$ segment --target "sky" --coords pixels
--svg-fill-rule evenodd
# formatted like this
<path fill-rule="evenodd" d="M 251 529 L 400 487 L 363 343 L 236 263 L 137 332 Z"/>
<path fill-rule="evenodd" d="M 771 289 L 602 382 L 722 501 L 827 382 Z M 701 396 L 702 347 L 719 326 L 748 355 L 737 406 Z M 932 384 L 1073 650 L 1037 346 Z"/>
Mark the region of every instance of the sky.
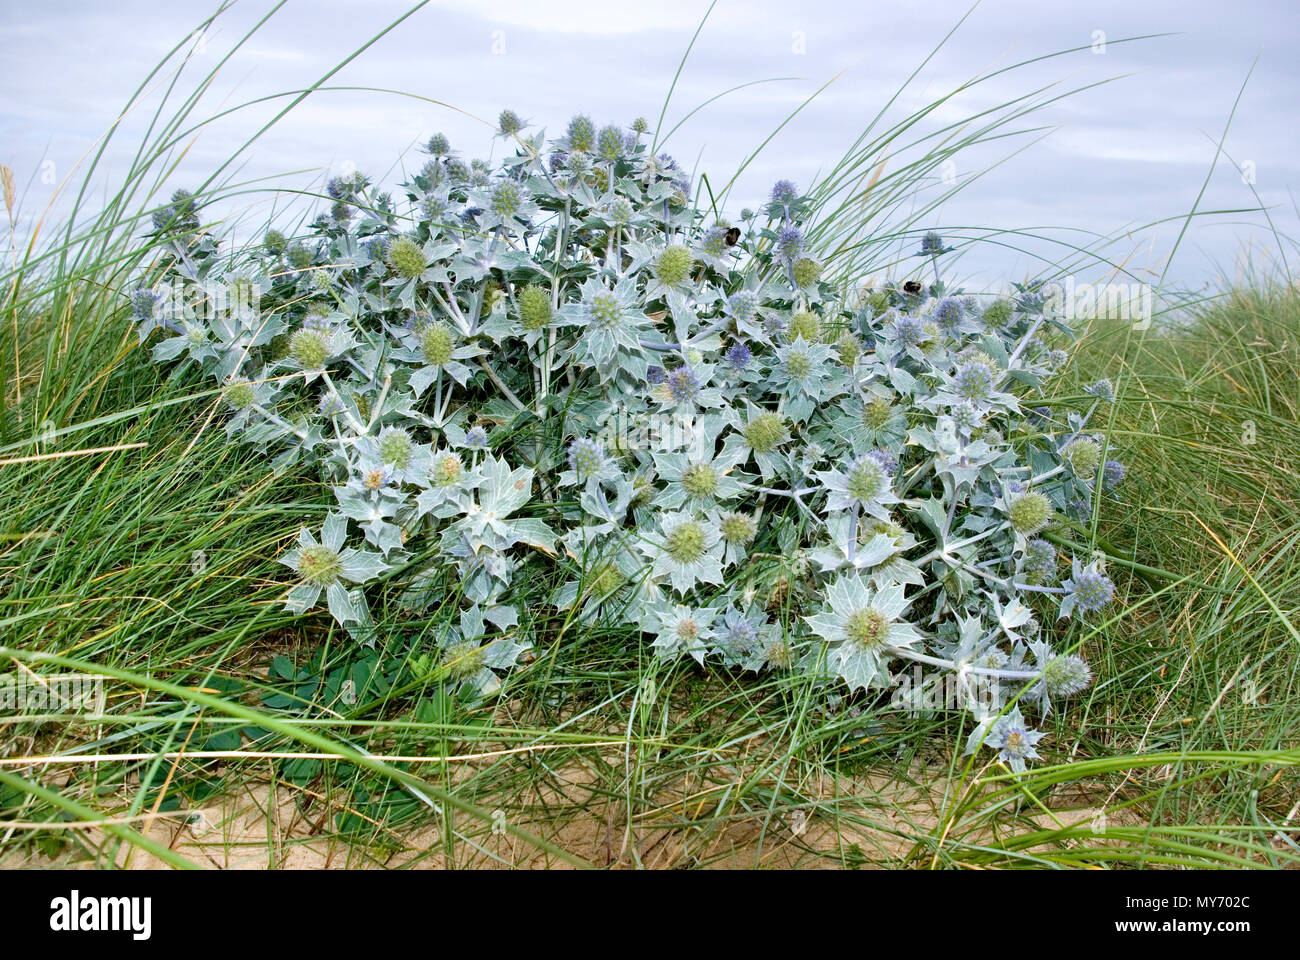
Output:
<path fill-rule="evenodd" d="M 1037 132 L 958 153 L 946 173 L 963 181 L 1012 153 L 925 217 L 922 225 L 963 240 L 992 227 L 1041 233 L 1054 239 L 967 242 L 956 268 L 975 290 L 1027 277 L 1099 235 L 1119 237 L 1105 252 L 1135 277 L 1193 288 L 1239 272 L 1247 256 L 1260 269 L 1283 269 L 1274 228 L 1291 267 L 1300 257 L 1285 238 L 1300 235 L 1293 189 L 1300 181 L 1300 130 L 1290 113 L 1300 94 L 1300 5 L 1293 0 L 1091 2 L 984 0 L 909 84 L 908 79 L 971 8 L 968 3 L 718 0 L 686 64 L 660 127 L 659 112 L 683 53 L 709 4 L 664 0 L 651 3 L 435 0 L 406 19 L 331 78 L 330 86 L 404 91 L 407 95 L 356 90 L 316 91 L 241 154 L 236 178 L 259 183 L 237 199 L 233 230 L 265 221 L 267 211 L 319 177 L 354 167 L 389 185 L 424 162 L 415 146 L 442 130 L 464 156 L 488 156 L 493 147 L 490 122 L 506 106 L 557 137 L 573 113 L 589 113 L 599 125 L 644 116 L 663 133 L 709 98 L 748 83 L 691 115 L 665 145 L 678 161 L 720 185 L 813 91 L 834 80 L 778 133 L 737 180 L 726 213 L 759 201 L 779 177 L 806 185 L 830 168 L 902 86 L 888 117 L 898 119 L 983 73 L 1066 48 L 1085 49 L 996 76 L 942 104 L 921 134 L 1055 83 L 1054 92 L 1089 88 L 1051 103 L 1017 125 Z M 21 202 L 16 234 L 23 243 L 43 215 L 46 229 L 66 211 L 89 158 L 149 70 L 216 6 L 198 2 L 0 2 L 0 161 L 13 169 Z M 223 67 L 201 100 L 198 117 L 233 111 L 186 140 L 164 188 L 200 183 L 285 105 L 283 99 L 239 107 L 261 97 L 310 85 L 412 5 L 378 0 L 288 0 Z M 187 93 L 273 5 L 267 0 L 238 0 L 197 42 L 177 90 Z M 102 160 L 91 201 L 127 169 L 164 89 L 156 80 L 144 104 L 123 116 Z M 1225 211 L 1264 205 L 1269 211 L 1202 215 L 1191 223 L 1171 264 L 1168 255 L 1203 187 L 1199 211 Z M 1213 174 L 1216 149 L 1240 93 L 1240 98 Z M 1170 34 L 1125 44 L 1123 37 Z"/>

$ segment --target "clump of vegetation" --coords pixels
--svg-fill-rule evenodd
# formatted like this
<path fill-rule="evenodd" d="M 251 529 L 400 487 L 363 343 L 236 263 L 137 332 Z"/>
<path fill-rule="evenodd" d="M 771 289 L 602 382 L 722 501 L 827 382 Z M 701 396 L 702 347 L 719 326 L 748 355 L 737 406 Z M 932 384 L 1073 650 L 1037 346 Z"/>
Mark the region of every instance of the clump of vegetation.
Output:
<path fill-rule="evenodd" d="M 652 152 L 638 128 L 595 127 L 582 115 L 550 143 L 506 110 L 499 128 L 516 149 L 497 168 L 460 162 L 438 134 L 400 202 L 356 175 L 327 184 L 334 203 L 294 245 L 295 260 L 279 234 L 230 251 L 209 233 L 170 234 L 129 295 L 141 340 L 151 340 L 158 363 L 193 362 L 226 388 L 228 434 L 283 463 L 309 463 L 331 487 L 337 506 L 281 560 L 299 576 L 286 601 L 296 614 L 321 604 L 361 643 L 376 642 L 364 586 L 397 575 L 414 610 L 443 601 L 438 585 L 458 584 L 462 614 L 438 639 L 447 684 L 470 699 L 495 693 L 533 640 L 521 631 L 516 583 L 562 578 L 549 603 L 589 624 L 633 627 L 665 660 L 684 656 L 740 671 L 791 670 L 849 690 L 893 690 L 903 706 L 923 707 L 932 686 L 897 687 L 911 664 L 961 677 L 960 703 L 978 720 L 968 747 L 987 741 L 1017 771 L 1038 754 L 1020 707 L 1045 713 L 1092 682 L 1086 662 L 1052 643 L 1054 620 L 1101 612 L 1115 592 L 1102 560 L 1074 557 L 1064 578 L 1055 549 L 1039 535 L 1059 516 L 1086 517 L 1098 486 L 1123 468 L 1102 472 L 1103 439 L 1085 432 L 1107 389 L 1085 413 L 1040 408 L 1042 384 L 1063 371 L 1070 330 L 1036 286 L 1012 300 L 989 301 L 948 290 L 938 275 L 943 240 L 927 235 L 916 255 L 933 264 L 937 279 L 922 291 L 837 289 L 806 237 L 810 201 L 789 180 L 775 184 L 761 218 L 751 212 L 743 229 L 693 206 L 690 180 L 669 156 Z M 749 557 L 766 549 L 792 559 L 780 591 L 749 574 Z M 531 423 L 555 419 L 551 439 L 518 439 Z"/>

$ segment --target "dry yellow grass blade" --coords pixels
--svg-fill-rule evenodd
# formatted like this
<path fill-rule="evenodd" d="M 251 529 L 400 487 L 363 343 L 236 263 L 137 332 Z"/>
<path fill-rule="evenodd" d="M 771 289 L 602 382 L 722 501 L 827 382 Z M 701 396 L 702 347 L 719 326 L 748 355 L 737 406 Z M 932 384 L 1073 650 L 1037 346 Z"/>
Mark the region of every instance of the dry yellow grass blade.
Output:
<path fill-rule="evenodd" d="M 33 462 L 102 453 L 108 453 L 140 448 L 148 445 L 143 442 L 132 443 L 43 454 L 0 460 L 0 466 L 5 466 Z"/>
<path fill-rule="evenodd" d="M 0 164 L 0 182 L 3 186 L 4 202 L 9 219 L 12 225 L 16 194 L 13 170 L 6 165 Z"/>

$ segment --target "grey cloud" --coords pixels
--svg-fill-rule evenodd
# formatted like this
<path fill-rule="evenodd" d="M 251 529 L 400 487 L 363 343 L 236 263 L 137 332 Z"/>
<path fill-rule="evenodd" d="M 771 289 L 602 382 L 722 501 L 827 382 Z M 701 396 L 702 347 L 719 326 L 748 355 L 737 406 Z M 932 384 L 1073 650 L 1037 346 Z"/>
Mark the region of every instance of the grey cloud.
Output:
<path fill-rule="evenodd" d="M 1051 224 L 1102 233 L 1187 211 L 1201 186 L 1237 89 L 1257 54 L 1261 58 L 1226 144 L 1235 161 L 1254 163 L 1260 194 L 1288 235 L 1298 227 L 1288 188 L 1297 181 L 1297 137 L 1287 114 L 1300 87 L 1300 65 L 1292 55 L 1296 15 L 1287 0 L 1233 3 L 1099 2 L 1082 5 L 993 0 L 980 6 L 901 100 L 895 116 L 998 64 L 1091 42 L 1099 29 L 1108 40 L 1104 55 L 1084 51 L 1008 74 L 964 95 L 940 114 L 945 122 L 1056 81 L 1062 89 L 1133 74 L 1058 103 L 1019 124 L 1057 127 L 1044 140 L 952 199 L 926 225 L 1012 227 Z M 778 135 L 736 185 L 734 206 L 754 202 L 778 176 L 804 183 L 831 166 L 876 111 L 965 11 L 966 5 L 936 2 L 879 4 L 721 0 L 681 78 L 665 126 L 726 88 L 766 77 L 798 76 L 800 80 L 751 86 L 707 107 L 671 138 L 670 149 L 690 168 L 699 162 L 720 185 L 784 116 L 837 71 L 846 72 Z M 609 15 L 612 5 L 512 3 L 441 3 L 422 10 L 339 74 L 333 84 L 407 90 L 490 120 L 507 105 L 557 134 L 573 112 L 588 112 L 599 122 L 627 122 L 640 113 L 653 120 L 704 4 L 667 2 Z M 206 5 L 123 2 L 110 8 L 88 2 L 59 5 L 8 4 L 0 35 L 6 54 L 0 122 L 6 161 L 24 184 L 46 154 L 63 173 L 94 143 L 156 60 L 209 10 Z M 353 92 L 323 92 L 311 98 L 260 140 L 243 160 L 241 180 L 349 161 L 377 176 L 399 168 L 400 155 L 416 138 L 441 128 L 469 155 L 487 155 L 488 128 L 453 110 L 409 99 Z M 404 5 L 292 2 L 229 64 L 199 110 L 200 116 L 270 92 L 309 84 Z M 1197 224 L 1170 277 L 1197 286 L 1215 263 L 1229 267 L 1242 244 L 1271 242 L 1259 214 L 1228 225 Z M 175 186 L 200 181 L 276 109 L 262 105 L 205 130 L 176 171 Z M 960 265 L 975 281 L 1034 269 L 1035 258 L 988 242 L 970 248 Z M 192 81 L 267 8 L 239 3 L 186 71 Z M 1207 208 L 1245 207 L 1256 202 L 1237 171 L 1222 159 L 1203 204 Z M 125 118 L 107 158 L 106 178 L 121 174 L 150 117 L 143 109 Z M 957 157 L 960 173 L 977 169 L 1012 146 L 1008 143 Z M 36 182 L 24 202 L 28 218 L 44 204 L 51 188 Z M 1178 30 L 1180 35 L 1119 45 L 1122 36 Z M 1170 230 L 1157 231 L 1156 261 L 1173 241 Z M 505 53 L 493 54 L 493 30 L 504 30 Z M 1052 259 L 1063 255 L 1046 244 L 1034 250 Z M 799 30 L 807 53 L 793 53 Z"/>

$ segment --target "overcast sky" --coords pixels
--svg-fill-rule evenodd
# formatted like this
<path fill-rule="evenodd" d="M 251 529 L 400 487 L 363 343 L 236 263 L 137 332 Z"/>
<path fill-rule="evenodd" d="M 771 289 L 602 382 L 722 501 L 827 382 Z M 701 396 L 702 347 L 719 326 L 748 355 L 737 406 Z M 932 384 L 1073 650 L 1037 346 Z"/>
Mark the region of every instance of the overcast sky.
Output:
<path fill-rule="evenodd" d="M 1243 164 L 1281 233 L 1300 234 L 1291 188 L 1300 180 L 1300 135 L 1292 113 L 1300 90 L 1300 6 L 1295 0 L 1064 2 L 985 0 L 905 93 L 892 114 L 898 118 L 989 68 L 1079 45 L 1086 50 L 1004 75 L 961 96 L 937 115 L 946 123 L 1056 81 L 1063 89 L 1123 77 L 1045 108 L 1032 122 L 1050 128 L 1045 137 L 947 202 L 925 225 L 972 237 L 971 227 L 1069 228 L 1056 236 L 1074 242 L 1189 211 L 1201 188 L 1236 96 L 1257 56 L 1259 61 L 1244 94 L 1202 210 L 1254 206 Z M 679 60 L 708 3 L 661 0 L 647 3 L 442 0 L 420 10 L 336 75 L 331 84 L 398 89 L 458 108 L 400 96 L 350 91 L 317 92 L 246 152 L 239 178 L 289 176 L 273 181 L 293 188 L 351 164 L 389 183 L 423 160 L 411 147 L 441 129 L 465 156 L 487 156 L 491 130 L 471 117 L 491 119 L 506 105 L 557 136 L 573 112 L 588 112 L 599 123 L 655 120 Z M 682 75 L 663 129 L 709 97 L 748 81 L 794 78 L 747 87 L 705 108 L 671 137 L 668 150 L 721 184 L 789 111 L 827 80 L 844 73 L 778 135 L 736 185 L 731 215 L 783 176 L 803 185 L 834 164 L 868 121 L 969 8 L 961 3 L 719 0 Z M 189 2 L 0 2 L 0 160 L 15 171 L 26 229 L 114 119 L 149 69 L 214 6 Z M 409 7 L 410 3 L 290 0 L 225 67 L 203 102 L 199 117 L 272 93 L 307 86 Z M 1277 246 L 1262 213 L 1209 218 L 1193 226 L 1168 275 L 1176 283 L 1198 286 L 1221 271 L 1232 275 L 1244 249 L 1268 265 Z M 200 182 L 284 102 L 237 111 L 190 145 L 167 187 Z M 240 0 L 204 38 L 181 85 L 187 91 L 268 9 L 268 0 Z M 1039 270 L 1040 260 L 999 244 L 975 245 L 960 263 L 968 278 L 1022 278 Z M 1137 271 L 1160 272 L 1181 223 L 1120 242 L 1110 253 Z M 152 116 L 142 108 L 127 115 L 109 150 L 101 189 L 124 171 Z M 980 169 L 995 155 L 986 148 L 955 158 L 958 177 Z M 1162 32 L 1176 35 L 1121 45 L 1120 38 Z M 250 205 L 272 202 L 264 192 L 247 198 Z"/>

